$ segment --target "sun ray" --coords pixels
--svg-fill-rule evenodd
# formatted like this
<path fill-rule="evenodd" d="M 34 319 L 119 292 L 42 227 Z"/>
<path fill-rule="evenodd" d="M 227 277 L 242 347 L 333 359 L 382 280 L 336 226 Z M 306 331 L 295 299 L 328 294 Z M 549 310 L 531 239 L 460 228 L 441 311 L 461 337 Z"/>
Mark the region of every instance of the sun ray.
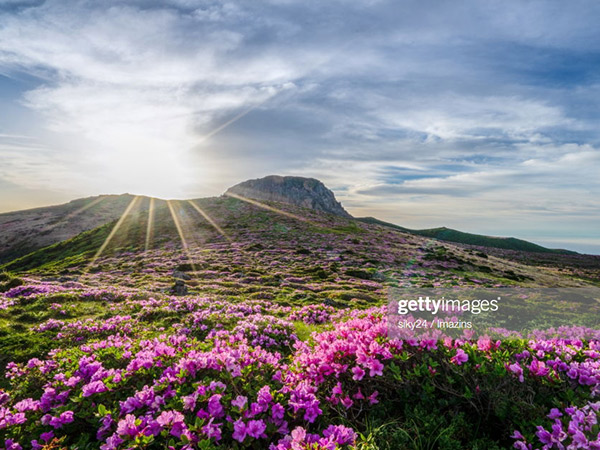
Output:
<path fill-rule="evenodd" d="M 188 200 L 188 202 L 204 219 L 208 221 L 210 225 L 214 228 L 226 239 L 231 243 L 232 241 L 231 239 L 219 225 L 204 211 L 196 204 L 190 200 Z"/>
<path fill-rule="evenodd" d="M 48 232 L 71 219 L 77 216 L 96 205 L 103 201 L 107 197 L 101 196 L 92 201 L 80 208 L 68 214 L 58 222 L 53 224 L 46 227 L 41 230 L 42 233 Z"/>
<path fill-rule="evenodd" d="M 188 251 L 189 247 L 184 235 L 179 219 L 176 214 L 171 200 L 168 200 L 167 203 L 171 215 L 179 236 L 183 247 L 184 251 Z"/>
<path fill-rule="evenodd" d="M 153 231 L 154 213 L 154 208 L 155 198 L 151 197 L 149 202 L 148 219 L 146 232 L 145 245 L 145 251 L 149 251 Z"/>
<path fill-rule="evenodd" d="M 264 104 L 272 98 L 278 94 L 272 94 L 263 100 L 253 105 L 239 113 L 232 118 L 206 134 L 201 136 L 198 143 L 201 143 L 209 139 L 215 135 L 219 133 L 245 116 L 254 110 L 258 108 Z"/>
<path fill-rule="evenodd" d="M 171 200 L 167 200 L 167 205 L 178 233 L 179 237 L 181 241 L 183 250 L 186 255 L 190 261 L 193 271 L 196 272 L 196 267 L 193 261 L 192 256 L 189 250 L 189 246 L 185 238 L 182 226 L 180 221 L 176 213 Z"/>
<path fill-rule="evenodd" d="M 314 224 L 307 219 L 293 214 L 273 207 L 262 203 L 258 201 L 229 192 L 224 195 L 234 198 L 251 204 L 259 207 L 276 213 L 288 217 L 304 222 L 310 223 L 316 226 L 320 225 Z"/>
<path fill-rule="evenodd" d="M 86 274 L 96 261 L 102 254 L 112 239 L 116 234 L 119 230 L 125 220 L 135 205 L 140 197 L 136 195 L 131 201 L 115 225 L 101 246 L 95 254 L 92 259 L 84 269 L 83 274 Z"/>

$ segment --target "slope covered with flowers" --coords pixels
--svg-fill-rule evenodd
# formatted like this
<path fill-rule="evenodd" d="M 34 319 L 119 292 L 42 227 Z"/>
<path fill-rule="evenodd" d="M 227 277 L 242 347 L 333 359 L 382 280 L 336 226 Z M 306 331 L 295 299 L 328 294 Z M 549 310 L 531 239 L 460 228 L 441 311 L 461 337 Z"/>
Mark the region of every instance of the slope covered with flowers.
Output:
<path fill-rule="evenodd" d="M 393 437 L 399 448 L 412 448 L 411 439 L 433 425 L 416 421 L 433 419 L 422 412 L 433 409 L 437 416 L 452 415 L 456 418 L 438 427 L 436 438 L 449 449 L 461 444 L 477 448 L 503 448 L 514 443 L 519 448 L 594 448 L 598 443 L 597 411 L 600 388 L 600 332 L 583 328 L 564 329 L 560 336 L 540 336 L 536 339 L 418 341 L 389 339 L 384 308 L 335 310 L 323 305 L 291 307 L 260 300 L 234 302 L 195 297 L 147 297 L 141 292 L 118 293 L 38 287 L 21 290 L 20 301 L 52 305 L 60 315 L 66 300 L 76 308 L 101 302 L 107 312 L 99 318 L 49 319 L 35 326 L 33 331 L 57 347 L 46 356 L 8 365 L 0 399 L 0 434 L 4 448 L 90 448 L 113 449 L 140 448 L 245 448 L 300 449 L 368 448 L 383 437 Z M 480 430 L 470 432 L 468 424 L 478 418 Z M 394 424 L 375 428 L 371 426 L 394 419 Z"/>
<path fill-rule="evenodd" d="M 124 221 L 123 240 L 113 241 L 101 258 L 93 259 L 96 247 L 72 256 L 80 241 L 27 256 L 7 267 L 22 273 L 0 275 L 0 449 L 262 449 L 285 450 L 354 449 L 523 449 L 600 448 L 597 422 L 600 398 L 600 331 L 583 327 L 567 327 L 500 339 L 390 339 L 385 305 L 387 287 L 490 286 L 539 285 L 580 286 L 598 282 L 598 266 L 570 267 L 527 265 L 483 253 L 341 218 L 290 209 L 280 214 L 230 199 L 214 199 L 201 205 L 228 235 L 221 236 L 205 223 L 198 224 L 183 214 L 181 224 L 188 244 L 183 252 L 176 232 L 156 218 L 163 242 L 143 251 L 135 235 L 147 224 Z M 186 285 L 187 295 L 171 295 L 175 278 Z M 54 260 L 59 249 L 65 254 Z M 558 310 L 568 316 L 568 307 Z"/>

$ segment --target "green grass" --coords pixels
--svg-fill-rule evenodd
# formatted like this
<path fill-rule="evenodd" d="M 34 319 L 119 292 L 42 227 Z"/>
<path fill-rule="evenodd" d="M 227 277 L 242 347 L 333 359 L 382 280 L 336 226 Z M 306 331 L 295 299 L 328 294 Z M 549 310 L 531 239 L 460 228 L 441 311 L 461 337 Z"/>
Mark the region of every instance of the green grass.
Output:
<path fill-rule="evenodd" d="M 299 321 L 294 321 L 295 332 L 298 338 L 303 341 L 307 341 L 310 339 L 312 332 L 320 332 L 326 330 L 326 325 L 309 324 Z"/>

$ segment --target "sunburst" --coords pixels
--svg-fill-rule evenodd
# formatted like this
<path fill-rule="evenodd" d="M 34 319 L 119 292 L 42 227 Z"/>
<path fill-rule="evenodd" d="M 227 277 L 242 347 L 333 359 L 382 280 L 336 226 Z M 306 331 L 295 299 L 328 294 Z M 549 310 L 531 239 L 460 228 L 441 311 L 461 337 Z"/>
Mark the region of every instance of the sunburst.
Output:
<path fill-rule="evenodd" d="M 97 198 L 80 208 L 68 214 L 59 221 L 53 224 L 43 228 L 40 232 L 44 233 L 48 232 L 71 219 L 81 214 L 96 205 L 105 200 L 106 197 L 102 196 Z"/>
<path fill-rule="evenodd" d="M 227 239 L 231 244 L 232 240 L 218 224 L 203 210 L 196 204 L 190 200 L 187 202 L 214 228 L 226 239 Z"/>
<path fill-rule="evenodd" d="M 240 195 L 229 192 L 228 191 L 225 195 L 248 203 L 269 211 L 274 212 L 278 214 L 304 222 L 311 223 L 313 223 L 307 219 L 285 211 L 276 208 L 269 205 L 267 205 L 256 200 L 247 198 Z"/>
<path fill-rule="evenodd" d="M 167 205 L 176 228 L 181 242 L 182 244 L 182 248 L 184 252 L 188 258 L 192 266 L 193 271 L 196 272 L 196 267 L 193 261 L 192 255 L 189 250 L 189 245 L 185 237 L 181 222 L 177 214 L 173 205 L 173 201 L 167 199 Z"/>
<path fill-rule="evenodd" d="M 86 274 L 89 270 L 95 263 L 102 254 L 113 238 L 117 233 L 126 219 L 129 214 L 136 204 L 140 196 L 135 196 L 128 205 L 119 219 L 101 246 L 94 255 L 92 259 L 85 268 L 83 272 L 82 276 Z"/>
<path fill-rule="evenodd" d="M 154 219 L 154 215 L 155 207 L 154 209 L 155 200 L 152 196 L 149 201 L 148 219 L 147 224 L 145 242 L 145 251 L 149 251 L 153 232 Z"/>

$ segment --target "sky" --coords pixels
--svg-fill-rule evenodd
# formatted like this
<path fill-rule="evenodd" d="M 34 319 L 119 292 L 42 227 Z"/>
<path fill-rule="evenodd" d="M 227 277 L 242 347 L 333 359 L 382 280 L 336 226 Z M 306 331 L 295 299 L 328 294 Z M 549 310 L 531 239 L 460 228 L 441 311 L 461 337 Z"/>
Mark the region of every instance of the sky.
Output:
<path fill-rule="evenodd" d="M 548 246 L 600 254 L 600 26 L 600 1 L 493 1 L 263 0 L 243 1 L 190 0 L 148 1 L 0 0 L 0 212 L 60 203 L 84 196 L 126 192 L 168 198 L 193 198 L 219 195 L 234 183 L 271 174 L 316 177 L 329 186 L 352 215 L 376 217 L 411 228 L 447 227 L 484 234 L 518 237 Z"/>

